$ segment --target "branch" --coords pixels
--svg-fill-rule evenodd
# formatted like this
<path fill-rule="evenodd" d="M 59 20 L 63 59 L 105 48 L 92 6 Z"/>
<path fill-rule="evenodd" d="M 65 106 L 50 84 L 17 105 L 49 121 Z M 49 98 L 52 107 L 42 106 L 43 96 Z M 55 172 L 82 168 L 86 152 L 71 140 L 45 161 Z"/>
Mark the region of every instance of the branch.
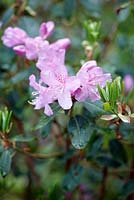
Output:
<path fill-rule="evenodd" d="M 106 182 L 108 174 L 108 170 L 107 166 L 104 166 L 102 173 L 103 173 L 103 177 L 102 184 L 100 189 L 99 200 L 103 200 L 105 196 L 106 188 Z"/>
<path fill-rule="evenodd" d="M 23 150 L 16 147 L 12 148 L 18 152 L 31 157 L 38 159 L 43 159 L 52 158 L 59 157 L 63 155 L 65 154 L 63 152 L 59 152 L 48 154 L 43 154 L 33 153 L 26 151 Z"/>

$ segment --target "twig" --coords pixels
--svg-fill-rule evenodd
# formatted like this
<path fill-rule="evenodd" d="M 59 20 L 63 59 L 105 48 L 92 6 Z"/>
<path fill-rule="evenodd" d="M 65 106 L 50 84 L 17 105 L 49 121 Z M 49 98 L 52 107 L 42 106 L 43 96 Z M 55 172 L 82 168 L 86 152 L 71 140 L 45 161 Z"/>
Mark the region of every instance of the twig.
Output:
<path fill-rule="evenodd" d="M 18 152 L 26 155 L 37 159 L 43 159 L 52 158 L 59 157 L 63 155 L 65 154 L 63 152 L 59 152 L 48 154 L 41 154 L 28 152 L 23 150 L 16 147 L 14 147 L 14 151 L 15 150 Z"/>
<path fill-rule="evenodd" d="M 134 159 L 132 159 L 130 169 L 130 173 L 129 178 L 130 180 L 134 180 Z M 128 196 L 127 200 L 134 200 L 134 192 Z"/>
<path fill-rule="evenodd" d="M 102 170 L 103 175 L 102 184 L 100 189 L 99 200 L 103 200 L 105 196 L 106 186 L 106 182 L 108 174 L 108 170 L 107 166 L 104 166 L 103 171 Z"/>

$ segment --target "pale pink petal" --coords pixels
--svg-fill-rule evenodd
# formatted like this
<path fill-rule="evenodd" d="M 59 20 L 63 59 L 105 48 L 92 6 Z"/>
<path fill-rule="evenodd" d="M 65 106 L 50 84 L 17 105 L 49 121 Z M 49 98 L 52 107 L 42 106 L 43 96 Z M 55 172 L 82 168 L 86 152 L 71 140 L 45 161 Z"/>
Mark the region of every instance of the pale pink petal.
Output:
<path fill-rule="evenodd" d="M 88 95 L 87 88 L 78 88 L 74 93 L 75 99 L 80 102 L 84 102 L 88 97 Z M 83 90 L 84 90 L 84 91 L 83 92 Z"/>
<path fill-rule="evenodd" d="M 36 78 L 33 74 L 31 75 L 30 75 L 29 79 L 29 83 L 31 87 L 32 87 L 36 90 L 39 91 L 40 89 L 40 85 L 36 82 Z"/>
<path fill-rule="evenodd" d="M 25 31 L 17 27 L 13 28 L 12 27 L 8 27 L 5 31 L 3 36 L 2 37 L 3 44 L 8 47 L 13 47 L 17 45 L 23 44 L 25 40 L 27 37 L 27 35 Z"/>
<path fill-rule="evenodd" d="M 44 113 L 48 116 L 54 115 L 53 114 L 53 112 L 51 108 L 47 103 L 45 106 Z"/>
<path fill-rule="evenodd" d="M 20 45 L 13 47 L 13 49 L 15 52 L 17 54 L 21 56 L 25 56 L 26 50 L 25 46 L 23 45 Z"/>
<path fill-rule="evenodd" d="M 60 39 L 50 45 L 52 48 L 57 49 L 66 49 L 70 46 L 71 42 L 69 38 L 63 38 L 65 39 Z"/>
<path fill-rule="evenodd" d="M 36 65 L 39 69 L 44 71 L 50 69 L 48 70 L 52 70 L 54 72 L 59 74 L 59 73 L 63 75 L 63 76 L 67 76 L 67 70 L 65 66 L 64 67 L 65 55 L 65 50 L 55 50 L 46 46 L 47 47 L 43 47 L 38 54 L 39 58 L 37 63 Z"/>
<path fill-rule="evenodd" d="M 38 55 L 38 51 L 40 50 L 40 47 L 43 41 L 42 40 L 40 37 L 35 37 L 37 38 L 28 38 L 25 40 L 26 54 L 27 59 L 32 60 L 37 59 Z"/>
<path fill-rule="evenodd" d="M 86 70 L 91 69 L 97 66 L 97 64 L 95 60 L 90 60 L 92 61 L 89 61 L 85 63 L 84 64 L 81 68 L 82 70 Z"/>
<path fill-rule="evenodd" d="M 72 93 L 76 91 L 80 86 L 80 80 L 75 76 L 70 76 L 72 77 L 68 77 L 66 83 L 66 87 L 65 85 L 66 90 L 68 90 Z"/>
<path fill-rule="evenodd" d="M 66 90 L 62 90 L 64 91 L 58 96 L 58 102 L 61 107 L 66 110 L 70 109 L 72 106 L 72 101 L 70 92 Z"/>
<path fill-rule="evenodd" d="M 44 39 L 45 39 L 53 33 L 55 25 L 54 26 L 54 22 L 50 21 L 49 22 L 43 23 L 41 24 L 39 32 L 41 37 Z"/>

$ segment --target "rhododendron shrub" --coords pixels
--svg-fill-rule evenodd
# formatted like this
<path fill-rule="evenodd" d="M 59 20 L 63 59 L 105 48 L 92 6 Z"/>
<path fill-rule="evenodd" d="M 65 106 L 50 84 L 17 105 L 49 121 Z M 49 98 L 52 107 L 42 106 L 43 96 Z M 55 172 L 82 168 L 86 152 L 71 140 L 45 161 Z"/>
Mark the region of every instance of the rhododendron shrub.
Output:
<path fill-rule="evenodd" d="M 0 169 L 0 195 L 2 199 L 49 200 L 114 200 L 118 199 L 125 200 L 134 200 L 134 136 L 134 85 L 133 54 L 134 34 L 132 21 L 134 14 L 133 10 L 134 6 L 132 1 L 122 4 L 116 1 L 98 1 L 71 0 L 57 1 L 49 0 L 43 1 L 39 0 L 19 1 L 0 1 L 1 18 L 0 23 L 0 34 L 1 38 L 0 49 Z"/>

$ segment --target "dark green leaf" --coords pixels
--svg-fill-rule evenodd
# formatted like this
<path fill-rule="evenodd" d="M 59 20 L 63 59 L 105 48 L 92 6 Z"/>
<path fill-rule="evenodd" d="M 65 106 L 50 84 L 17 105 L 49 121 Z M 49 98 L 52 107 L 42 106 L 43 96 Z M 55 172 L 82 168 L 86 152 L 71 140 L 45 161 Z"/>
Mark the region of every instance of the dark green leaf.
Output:
<path fill-rule="evenodd" d="M 84 107 L 90 112 L 92 117 L 99 117 L 105 113 L 105 111 L 103 109 L 103 103 L 99 101 L 94 102 L 94 103 L 89 100 L 88 100 L 84 102 Z"/>
<path fill-rule="evenodd" d="M 0 169 L 2 177 L 8 176 L 6 175 L 9 173 L 11 166 L 11 160 L 12 162 L 10 152 L 7 150 L 6 150 L 2 153 L 1 158 Z"/>
<path fill-rule="evenodd" d="M 83 172 L 83 168 L 81 166 L 77 165 L 73 166 L 69 172 L 65 177 L 63 181 L 63 186 L 64 190 L 69 191 L 70 191 L 74 190 L 77 185 L 79 184 L 81 176 L 82 176 Z"/>
<path fill-rule="evenodd" d="M 131 194 L 134 193 L 134 180 L 130 180 L 132 181 L 129 181 L 123 185 L 122 192 L 121 194 L 126 197 Z"/>
<path fill-rule="evenodd" d="M 25 79 L 28 79 L 29 74 L 31 73 L 27 71 L 29 70 L 25 70 L 23 71 L 22 71 L 16 74 L 11 80 L 12 83 L 15 84 L 16 84 L 21 81 Z"/>
<path fill-rule="evenodd" d="M 55 118 L 52 116 L 53 117 L 43 116 L 40 120 L 36 127 L 35 126 L 35 130 L 41 129 L 42 128 L 46 126 L 50 123 L 51 123 L 51 121 Z"/>
<path fill-rule="evenodd" d="M 68 18 L 70 18 L 72 15 L 75 9 L 76 5 L 76 0 L 64 0 L 64 8 L 65 16 Z"/>
<path fill-rule="evenodd" d="M 1 144 L 0 145 L 0 153 L 1 153 L 5 150 Z"/>
<path fill-rule="evenodd" d="M 121 165 L 120 162 L 117 161 L 110 157 L 106 156 L 98 156 L 97 159 L 96 159 L 99 164 L 109 167 L 115 167 L 116 168 L 120 166 Z"/>
<path fill-rule="evenodd" d="M 109 144 L 111 155 L 112 153 L 113 158 L 125 163 L 127 162 L 127 158 L 125 150 L 122 144 L 116 139 L 112 139 Z"/>
<path fill-rule="evenodd" d="M 8 10 L 7 9 L 2 18 L 2 20 L 3 24 L 6 25 L 11 19 L 14 13 L 14 10 L 11 6 Z"/>
<path fill-rule="evenodd" d="M 87 155 L 87 159 L 93 158 L 97 156 L 97 155 L 100 151 L 103 143 L 103 137 L 102 136 L 98 136 L 91 146 L 89 144 L 89 150 Z"/>
<path fill-rule="evenodd" d="M 52 120 L 48 122 L 45 126 L 40 129 L 40 133 L 42 138 L 46 138 L 49 134 L 51 130 L 52 124 Z"/>
<path fill-rule="evenodd" d="M 89 178 L 92 182 L 93 183 L 101 182 L 102 180 L 102 175 L 101 171 L 99 171 L 95 169 L 90 167 L 89 172 L 88 170 L 88 174 Z"/>
<path fill-rule="evenodd" d="M 57 185 L 55 185 L 50 192 L 49 197 L 48 195 L 48 200 L 57 200 L 55 199 L 60 200 L 64 200 L 63 192 L 59 186 Z"/>
<path fill-rule="evenodd" d="M 54 113 L 53 115 L 49 117 L 45 115 L 41 118 L 38 124 L 35 128 L 35 130 L 37 130 L 49 125 L 49 123 L 51 123 L 56 115 L 60 109 L 61 109 L 59 105 L 55 105 L 53 109 L 52 107 L 52 109 Z"/>
<path fill-rule="evenodd" d="M 75 148 L 80 149 L 84 148 L 87 144 L 89 140 L 90 136 L 89 126 L 89 122 L 83 117 L 79 115 L 78 115 L 74 117 L 72 117 L 69 121 L 68 128 L 69 134 L 70 132 L 72 136 L 71 139 L 72 144 Z"/>

